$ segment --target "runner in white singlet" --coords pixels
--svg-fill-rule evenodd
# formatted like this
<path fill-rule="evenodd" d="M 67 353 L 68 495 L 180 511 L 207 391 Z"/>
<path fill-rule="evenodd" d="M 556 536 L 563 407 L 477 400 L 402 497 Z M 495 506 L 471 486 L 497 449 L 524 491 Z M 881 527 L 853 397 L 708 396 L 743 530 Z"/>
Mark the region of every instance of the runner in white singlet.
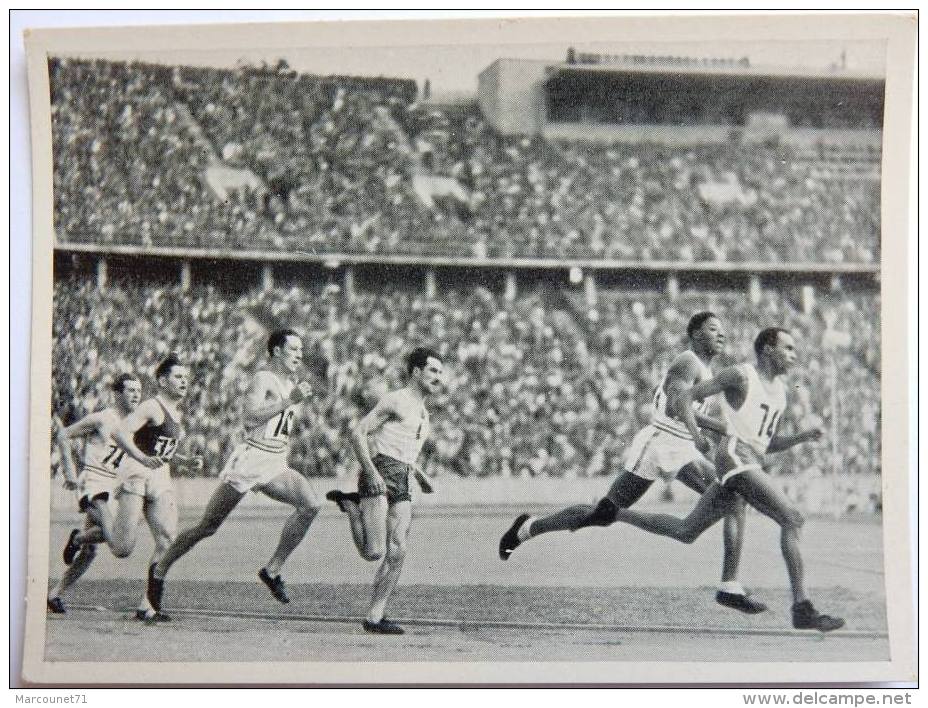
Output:
<path fill-rule="evenodd" d="M 795 343 L 789 332 L 780 328 L 769 328 L 761 331 L 754 343 L 757 365 L 745 364 L 724 369 L 708 380 L 696 385 L 681 395 L 681 412 L 696 445 L 701 451 L 708 451 L 710 445 L 700 430 L 690 404 L 718 394 L 723 394 L 722 406 L 728 429 L 727 436 L 717 448 L 716 467 L 721 480 L 708 488 L 690 515 L 683 519 L 664 514 L 649 514 L 628 510 L 619 510 L 618 520 L 658 534 L 690 542 L 722 516 L 726 498 L 737 493 L 758 510 L 776 521 L 781 527 L 781 548 L 786 563 L 793 594 L 792 618 L 794 628 L 829 632 L 844 626 L 844 620 L 819 613 L 809 600 L 804 587 L 803 566 L 799 545 L 799 530 L 804 522 L 803 516 L 766 471 L 766 455 L 820 439 L 823 431 L 815 427 L 792 435 L 777 435 L 777 428 L 786 406 L 786 390 L 782 378 L 796 363 Z"/>
<path fill-rule="evenodd" d="M 55 440 L 59 451 L 65 478 L 65 488 L 77 491 L 78 509 L 85 514 L 84 532 L 101 529 L 105 543 L 112 543 L 114 534 L 113 514 L 111 508 L 125 468 L 129 464 L 126 453 L 113 438 L 113 432 L 125 417 L 135 410 L 141 400 L 142 384 L 133 374 L 120 374 L 112 384 L 115 405 L 88 415 L 65 429 L 56 419 Z M 85 573 L 96 555 L 96 543 L 81 545 L 74 542 L 82 530 L 74 529 L 70 534 L 62 557 L 67 567 L 60 580 L 48 593 L 47 604 L 49 611 L 60 614 L 66 611 L 61 595 Z M 70 441 L 75 438 L 85 438 L 80 475 L 75 475 Z"/>
<path fill-rule="evenodd" d="M 385 607 L 394 590 L 404 564 L 411 518 L 410 475 L 422 476 L 415 465 L 430 431 L 430 417 L 425 405 L 426 398 L 438 392 L 444 386 L 441 356 L 426 347 L 412 350 L 407 360 L 408 386 L 386 393 L 356 427 L 352 436 L 352 444 L 361 466 L 357 495 L 334 490 L 326 496 L 348 515 L 353 541 L 364 560 L 383 560 L 375 575 L 372 601 L 362 627 L 367 631 L 379 634 L 403 634 L 403 629 L 384 617 Z"/>
<path fill-rule="evenodd" d="M 209 500 L 201 520 L 194 526 L 181 533 L 149 575 L 147 595 L 154 609 L 160 612 L 165 576 L 173 564 L 202 540 L 213 535 L 249 491 L 260 492 L 273 499 L 290 505 L 295 509 L 284 525 L 278 545 L 267 564 L 260 569 L 258 576 L 280 603 L 290 602 L 280 571 L 284 563 L 306 535 L 320 508 L 308 479 L 288 466 L 289 440 L 303 403 L 312 394 L 309 383 L 298 378 L 303 362 L 303 341 L 293 329 L 281 329 L 272 333 L 266 343 L 271 366 L 256 373 L 249 388 L 244 408 L 244 421 L 247 439 L 235 449 L 219 476 L 220 483 Z"/>
<path fill-rule="evenodd" d="M 624 456 L 624 472 L 615 480 L 606 496 L 595 505 L 575 505 L 538 519 L 523 514 L 517 518 L 500 540 L 499 557 L 505 561 L 519 545 L 532 538 L 554 531 L 572 531 L 591 526 L 608 526 L 615 522 L 617 510 L 633 506 L 660 476 L 671 479 L 677 478 L 701 495 L 716 479 L 715 468 L 696 447 L 691 433 L 676 411 L 677 400 L 681 391 L 712 377 L 710 362 L 724 350 L 726 337 L 720 319 L 713 312 L 701 312 L 692 316 L 686 327 L 690 348 L 674 358 L 662 382 L 654 392 L 650 422 L 635 435 Z M 749 597 L 737 579 L 745 520 L 743 501 L 733 496 L 726 510 L 722 578 L 715 599 L 722 605 L 751 614 L 765 611 L 765 605 Z M 700 401 L 691 406 L 700 424 L 721 433 L 724 429 L 723 424 L 707 415 L 709 401 Z"/>

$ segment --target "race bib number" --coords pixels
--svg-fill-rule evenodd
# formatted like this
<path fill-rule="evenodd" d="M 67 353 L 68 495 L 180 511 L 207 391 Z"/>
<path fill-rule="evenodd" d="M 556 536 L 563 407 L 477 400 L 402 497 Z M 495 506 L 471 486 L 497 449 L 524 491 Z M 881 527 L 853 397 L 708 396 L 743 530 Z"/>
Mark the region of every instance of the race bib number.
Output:
<path fill-rule="evenodd" d="M 295 413 L 292 408 L 288 408 L 275 416 L 267 423 L 264 435 L 265 439 L 272 440 L 280 440 L 287 441 L 290 435 Z"/>
<path fill-rule="evenodd" d="M 178 444 L 178 440 L 174 438 L 162 436 L 159 436 L 156 441 L 154 447 L 155 456 L 166 461 L 172 459 L 177 449 Z"/>
<path fill-rule="evenodd" d="M 109 451 L 107 455 L 101 460 L 104 466 L 115 471 L 119 468 L 122 461 L 126 454 L 125 450 L 116 445 L 108 445 Z"/>

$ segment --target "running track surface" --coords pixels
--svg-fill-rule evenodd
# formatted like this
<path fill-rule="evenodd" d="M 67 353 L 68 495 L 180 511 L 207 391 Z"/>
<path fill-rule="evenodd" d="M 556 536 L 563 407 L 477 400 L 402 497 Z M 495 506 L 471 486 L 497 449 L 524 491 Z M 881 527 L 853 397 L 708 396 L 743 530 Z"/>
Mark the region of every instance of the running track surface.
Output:
<path fill-rule="evenodd" d="M 52 660 L 193 661 L 365 661 L 417 660 L 764 661 L 874 661 L 888 658 L 880 525 L 875 522 L 810 520 L 802 533 L 807 583 L 821 609 L 841 614 L 848 620 L 847 632 L 827 636 L 789 631 L 787 580 L 779 548 L 779 530 L 765 518 L 750 514 L 740 576 L 772 609 L 752 618 L 719 607 L 711 600 L 720 565 L 721 530 L 719 525 L 689 547 L 623 526 L 544 536 L 520 547 L 506 564 L 495 556 L 498 538 L 516 512 L 496 509 L 430 509 L 414 520 L 408 561 L 390 615 L 415 620 L 403 638 L 376 637 L 363 633 L 355 619 L 363 614 L 374 567 L 360 560 L 351 543 L 345 518 L 330 509 L 321 515 L 284 570 L 294 601 L 286 607 L 275 602 L 254 577 L 276 542 L 285 511 L 278 512 L 244 510 L 172 568 L 164 603 L 178 611 L 172 623 L 149 628 L 125 618 L 140 594 L 151 543 L 143 528 L 135 555 L 120 561 L 103 550 L 89 573 L 64 599 L 74 607 L 68 615 L 48 618 L 46 658 Z M 61 574 L 60 549 L 77 517 L 56 515 L 52 525 L 50 577 Z M 185 513 L 181 527 L 195 519 Z"/>

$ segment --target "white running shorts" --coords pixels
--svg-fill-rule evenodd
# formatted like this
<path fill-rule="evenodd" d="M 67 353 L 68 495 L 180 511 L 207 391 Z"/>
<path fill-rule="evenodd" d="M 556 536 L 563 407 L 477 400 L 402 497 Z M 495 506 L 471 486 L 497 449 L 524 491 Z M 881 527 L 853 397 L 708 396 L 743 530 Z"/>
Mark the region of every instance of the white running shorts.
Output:
<path fill-rule="evenodd" d="M 243 494 L 265 484 L 274 478 L 288 471 L 289 467 L 286 451 L 274 452 L 265 451 L 245 442 L 237 446 L 219 475 L 219 479 Z"/>
<path fill-rule="evenodd" d="M 648 424 L 636 434 L 624 456 L 624 470 L 642 478 L 654 481 L 662 474 L 674 479 L 683 467 L 702 458 L 693 441 L 655 427 Z"/>

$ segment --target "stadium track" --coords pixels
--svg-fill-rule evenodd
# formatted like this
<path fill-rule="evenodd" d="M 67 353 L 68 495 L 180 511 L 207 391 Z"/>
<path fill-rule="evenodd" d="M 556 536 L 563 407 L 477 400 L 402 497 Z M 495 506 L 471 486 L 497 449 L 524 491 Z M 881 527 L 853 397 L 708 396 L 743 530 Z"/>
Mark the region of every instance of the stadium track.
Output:
<path fill-rule="evenodd" d="M 510 517 L 510 511 L 478 509 L 471 515 L 433 509 L 415 521 L 410 562 L 390 612 L 410 630 L 402 639 L 373 637 L 362 632 L 358 619 L 366 603 L 373 566 L 359 560 L 347 537 L 344 517 L 327 509 L 285 570 L 293 603 L 277 605 L 253 576 L 274 541 L 283 513 L 240 514 L 174 569 L 165 595 L 166 610 L 177 616 L 171 623 L 150 628 L 126 618 L 140 594 L 150 541 L 143 535 L 135 555 L 125 562 L 101 552 L 99 562 L 65 598 L 72 610 L 68 616 L 49 618 L 47 658 L 68 661 L 91 657 L 107 660 L 311 661 L 395 660 L 398 655 L 425 660 L 693 660 L 795 661 L 878 660 L 888 656 L 879 526 L 875 522 L 811 520 L 805 533 L 808 574 L 815 600 L 827 611 L 840 611 L 848 620 L 848 629 L 826 636 L 789 629 L 786 581 L 775 525 L 756 515 L 750 515 L 742 567 L 744 580 L 772 609 L 753 618 L 718 607 L 711 598 L 720 555 L 720 529 L 714 529 L 690 546 L 647 536 L 627 527 L 557 535 L 524 546 L 505 564 L 495 558 L 495 539 Z M 73 518 L 58 514 L 52 529 L 51 577 L 61 573 L 58 552 Z M 180 525 L 193 520 L 188 512 Z"/>

